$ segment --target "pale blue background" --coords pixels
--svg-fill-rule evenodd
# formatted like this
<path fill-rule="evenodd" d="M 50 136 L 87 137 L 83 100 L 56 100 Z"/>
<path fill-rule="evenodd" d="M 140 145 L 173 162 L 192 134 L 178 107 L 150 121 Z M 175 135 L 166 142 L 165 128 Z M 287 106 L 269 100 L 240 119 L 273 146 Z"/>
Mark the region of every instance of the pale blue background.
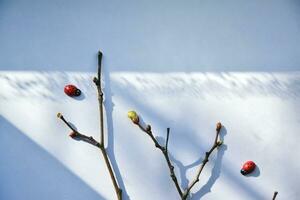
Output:
<path fill-rule="evenodd" d="M 42 70 L 95 71 L 96 61 L 95 57 L 97 49 L 102 49 L 105 55 L 105 65 L 111 71 L 220 71 L 283 71 L 300 70 L 300 0 L 171 0 L 141 0 L 137 1 L 131 0 L 90 0 L 86 1 L 72 0 L 0 0 L 0 70 Z"/>

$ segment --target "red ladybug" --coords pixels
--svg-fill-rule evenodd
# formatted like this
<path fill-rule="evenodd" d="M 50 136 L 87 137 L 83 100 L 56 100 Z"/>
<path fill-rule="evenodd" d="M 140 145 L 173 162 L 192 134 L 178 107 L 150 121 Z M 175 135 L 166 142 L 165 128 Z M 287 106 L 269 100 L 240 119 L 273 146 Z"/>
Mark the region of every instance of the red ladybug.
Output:
<path fill-rule="evenodd" d="M 256 164 L 252 161 L 247 161 L 247 163 L 246 161 L 242 167 L 241 171 L 240 171 L 242 175 L 246 175 L 254 171 L 254 170 L 256 166 Z"/>
<path fill-rule="evenodd" d="M 70 85 L 66 85 L 64 88 L 64 90 L 65 94 L 66 94 L 71 97 L 75 96 L 79 96 L 81 93 L 81 92 L 76 86 L 69 84 Z"/>

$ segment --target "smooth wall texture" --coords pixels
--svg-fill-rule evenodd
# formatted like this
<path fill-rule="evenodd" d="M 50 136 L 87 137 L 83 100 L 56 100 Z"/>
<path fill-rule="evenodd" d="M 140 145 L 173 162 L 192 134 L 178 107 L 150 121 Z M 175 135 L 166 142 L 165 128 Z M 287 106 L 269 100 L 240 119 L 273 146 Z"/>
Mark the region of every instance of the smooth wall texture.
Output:
<path fill-rule="evenodd" d="M 180 0 L 164 0 L 160 1 L 134 0 L 123 1 L 119 0 L 91 0 L 87 1 L 79 0 L 0 0 L 0 68 L 8 70 L 45 70 L 94 71 L 96 61 L 90 57 L 100 48 L 107 57 L 106 66 L 113 71 L 233 71 L 282 71 L 299 69 L 300 61 L 300 25 L 300 2 L 296 0 L 192 0 L 188 1 Z"/>
<path fill-rule="evenodd" d="M 299 163 L 295 153 L 299 151 L 299 136 L 300 58 L 300 2 L 296 0 L 233 0 L 149 1 L 57 0 L 0 0 L 0 152 L 0 199 L 33 200 L 116 199 L 108 174 L 98 150 L 87 144 L 73 140 L 68 137 L 69 130 L 56 118 L 56 113 L 61 112 L 83 133 L 99 138 L 97 99 L 92 79 L 96 72 L 98 49 L 103 50 L 103 76 L 105 97 L 106 129 L 111 133 L 108 137 L 108 151 L 117 176 L 124 191 L 124 200 L 173 200 L 179 198 L 171 181 L 163 158 L 146 136 L 127 119 L 127 110 L 136 109 L 152 127 L 160 142 L 164 142 L 167 127 L 171 127 L 170 154 L 182 187 L 186 187 L 211 144 L 214 136 L 215 123 L 220 120 L 224 125 L 222 132 L 223 147 L 213 154 L 201 177 L 200 183 L 192 191 L 191 200 L 207 200 L 230 199 L 256 200 L 271 199 L 275 189 L 279 191 L 278 199 L 296 200 L 299 195 Z M 246 178 L 239 173 L 242 162 L 252 158 L 258 165 L 256 172 Z M 84 92 L 80 98 L 73 99 L 64 95 L 63 86 L 69 83 L 75 83 Z"/>

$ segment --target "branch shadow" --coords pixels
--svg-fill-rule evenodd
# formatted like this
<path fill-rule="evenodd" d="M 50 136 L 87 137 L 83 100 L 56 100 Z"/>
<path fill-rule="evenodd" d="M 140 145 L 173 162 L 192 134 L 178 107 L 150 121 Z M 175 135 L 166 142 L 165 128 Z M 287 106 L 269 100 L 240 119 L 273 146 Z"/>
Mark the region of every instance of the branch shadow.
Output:
<path fill-rule="evenodd" d="M 205 185 L 201 187 L 201 189 L 195 193 L 191 195 L 192 199 L 200 199 L 206 194 L 212 191 L 211 190 L 211 189 L 218 178 L 220 177 L 221 171 L 222 162 L 224 154 L 227 149 L 227 145 L 223 144 L 222 146 L 218 148 L 216 160 L 215 159 L 214 165 L 211 176 Z M 192 168 L 198 166 L 202 163 L 203 158 L 201 158 L 201 157 L 192 163 L 187 165 L 185 165 L 177 159 L 169 152 L 169 155 L 172 162 L 178 167 L 181 183 L 181 188 L 185 188 L 187 187 L 189 183 L 189 179 L 187 177 L 187 171 Z M 224 137 L 227 133 L 227 129 L 223 126 L 220 132 L 220 138 L 223 142 L 224 141 Z M 162 137 L 157 137 L 160 142 L 160 144 L 164 144 L 166 140 Z"/>
<path fill-rule="evenodd" d="M 20 130 L 0 115 L 0 124 L 1 128 L 0 141 L 0 160 L 1 158 L 0 173 L 1 180 L 0 187 L 0 199 L 12 199 L 16 200 L 31 199 L 39 199 L 50 200 L 54 199 L 61 200 L 80 200 L 84 199 L 97 200 L 106 200 L 102 196 L 87 184 L 41 147 L 29 138 Z"/>
<path fill-rule="evenodd" d="M 104 75 L 103 80 L 105 84 L 104 89 L 104 104 L 106 113 L 107 127 L 107 140 L 108 142 L 107 147 L 107 151 L 109 155 L 109 158 L 111 163 L 117 180 L 120 188 L 122 189 L 122 198 L 125 200 L 130 200 L 130 198 L 126 190 L 126 188 L 116 160 L 114 150 L 114 136 L 113 115 L 113 110 L 114 104 L 112 100 L 112 95 L 110 83 L 110 77 L 109 70 L 108 70 L 104 67 L 102 71 Z"/>
<path fill-rule="evenodd" d="M 219 177 L 221 173 L 221 167 L 223 173 L 228 177 L 229 177 L 233 184 L 234 184 L 249 196 L 250 196 L 256 199 L 263 199 L 263 195 L 252 186 L 240 181 L 239 177 L 228 167 L 222 166 L 222 162 L 227 146 L 223 144 L 223 147 L 218 151 L 221 151 L 217 155 L 215 166 L 212 171 L 212 175 L 205 186 L 201 190 L 192 196 L 202 198 L 205 194 L 209 193 L 213 185 Z M 116 84 L 114 88 L 121 96 L 126 97 L 124 100 L 135 106 L 138 111 L 142 113 L 147 113 L 147 116 L 151 118 L 152 122 L 159 127 L 165 127 L 165 123 L 166 124 L 170 123 L 166 119 L 159 114 L 156 110 L 151 108 L 133 96 L 133 94 L 121 86 Z M 185 189 L 188 184 L 188 181 L 185 174 L 188 169 L 198 165 L 202 160 L 201 158 L 186 166 L 185 166 L 179 161 L 170 153 L 170 159 L 178 166 L 180 173 L 180 183 Z M 184 143 L 187 138 L 190 146 L 193 146 L 199 150 L 197 151 L 205 152 L 205 149 L 201 148 L 191 136 L 186 134 L 184 135 L 176 135 L 176 139 L 182 143 Z M 180 132 L 182 131 L 187 132 L 192 132 L 193 130 L 185 126 L 183 129 L 179 126 L 174 128 Z M 164 144 L 165 136 L 154 136 L 159 139 L 159 144 Z M 227 133 L 226 128 L 223 126 L 222 134 L 219 136 L 222 140 Z M 143 121 L 142 121 L 143 124 L 148 124 Z"/>
<path fill-rule="evenodd" d="M 211 175 L 209 179 L 205 185 L 201 187 L 201 189 L 195 193 L 191 195 L 192 199 L 200 199 L 207 194 L 210 193 L 213 186 L 221 174 L 221 170 L 223 157 L 227 149 L 227 145 L 223 144 L 223 145 L 219 147 L 217 154 L 216 160 L 213 167 Z M 220 138 L 223 142 L 224 141 L 224 137 L 227 133 L 227 130 L 223 125 L 220 134 Z"/>

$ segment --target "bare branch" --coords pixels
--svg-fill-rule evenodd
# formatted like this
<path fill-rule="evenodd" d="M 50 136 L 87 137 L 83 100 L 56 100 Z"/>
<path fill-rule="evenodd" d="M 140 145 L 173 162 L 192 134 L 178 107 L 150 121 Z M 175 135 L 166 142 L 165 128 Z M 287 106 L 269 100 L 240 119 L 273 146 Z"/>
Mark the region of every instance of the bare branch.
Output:
<path fill-rule="evenodd" d="M 182 199 L 185 200 L 186 200 L 190 192 L 193 187 L 199 180 L 199 178 L 204 167 L 209 160 L 208 159 L 211 154 L 218 146 L 222 145 L 222 141 L 218 141 L 219 136 L 220 132 L 222 126 L 220 122 L 218 122 L 216 128 L 216 134 L 214 142 L 211 148 L 208 152 L 205 153 L 205 156 L 202 162 L 195 177 L 191 183 L 188 187 L 183 194 Z"/>
<path fill-rule="evenodd" d="M 101 148 L 101 146 L 99 142 L 94 139 L 94 138 L 90 136 L 90 137 L 80 133 L 76 130 L 72 126 L 64 117 L 61 113 L 59 113 L 57 114 L 58 118 L 60 118 L 72 131 L 69 136 L 74 139 L 77 140 L 81 140 L 91 144 L 99 148 Z"/>
<path fill-rule="evenodd" d="M 275 200 L 277 195 L 278 195 L 278 192 L 276 191 L 275 190 L 272 200 Z"/>
<path fill-rule="evenodd" d="M 151 128 L 147 128 L 152 126 L 148 125 L 147 126 L 145 129 L 139 122 L 139 120 L 136 124 L 138 125 L 140 129 L 146 133 L 146 134 L 150 136 L 150 137 L 154 143 L 156 148 L 160 149 L 164 156 L 168 166 L 170 172 L 170 176 L 172 179 L 178 192 L 181 198 L 182 194 L 182 191 L 179 185 L 178 180 L 174 171 L 174 167 L 171 162 L 169 157 L 168 152 L 167 146 L 169 138 L 169 127 L 167 130 L 167 136 L 166 145 L 165 147 L 161 146 L 155 138 L 152 133 Z"/>
<path fill-rule="evenodd" d="M 103 95 L 101 83 L 101 74 L 102 64 L 101 66 L 102 60 L 102 52 L 99 51 L 98 54 L 98 66 L 97 79 L 95 76 L 93 80 L 97 88 L 98 94 L 98 100 L 100 116 L 100 142 L 102 146 L 104 143 L 104 137 L 103 114 Z"/>
<path fill-rule="evenodd" d="M 70 123 L 66 121 L 64 117 L 61 113 L 57 113 L 57 117 L 63 121 L 73 132 L 77 132 L 77 130 L 73 127 L 72 127 Z"/>
<path fill-rule="evenodd" d="M 98 54 L 98 66 L 97 79 L 95 76 L 93 80 L 97 88 L 98 94 L 98 100 L 100 116 L 100 148 L 105 161 L 107 167 L 109 171 L 110 176 L 113 183 L 116 194 L 117 194 L 118 200 L 121 200 L 122 198 L 122 191 L 120 187 L 119 187 L 114 173 L 105 148 L 104 145 L 104 134 L 103 109 L 103 95 L 101 83 L 101 79 L 102 59 L 102 55 L 103 55 L 101 51 L 99 51 Z"/>
<path fill-rule="evenodd" d="M 170 128 L 167 128 L 167 135 L 165 147 L 168 152 L 168 146 L 169 138 Z"/>
<path fill-rule="evenodd" d="M 170 174 L 171 177 L 182 200 L 186 200 L 189 195 L 190 192 L 193 187 L 199 180 L 200 175 L 204 167 L 208 161 L 208 159 L 213 150 L 222 145 L 223 142 L 219 140 L 219 136 L 222 125 L 220 122 L 217 123 L 216 128 L 216 134 L 213 145 L 210 150 L 206 152 L 205 157 L 201 165 L 200 166 L 195 178 L 194 179 L 191 183 L 186 190 L 182 190 L 179 185 L 177 178 L 174 171 L 174 167 L 171 162 L 168 153 L 168 144 L 169 140 L 170 128 L 167 128 L 167 136 L 166 140 L 165 147 L 161 146 L 155 138 L 152 133 L 150 124 L 149 126 L 148 124 L 145 129 L 140 123 L 139 117 L 135 111 L 128 111 L 128 116 L 134 124 L 135 124 L 151 138 L 157 148 L 160 149 L 164 156 L 169 168 Z"/>
<path fill-rule="evenodd" d="M 93 137 L 89 137 L 80 133 L 74 128 L 71 125 L 71 124 L 66 121 L 61 113 L 58 113 L 57 116 L 59 118 L 73 131 L 69 136 L 76 140 L 81 140 L 91 144 L 99 148 L 100 148 L 101 152 L 103 156 L 113 184 L 118 200 L 122 200 L 122 191 L 118 184 L 113 170 L 108 156 L 104 144 L 104 131 L 103 114 L 104 116 L 103 107 L 103 95 L 101 83 L 101 71 L 102 65 L 101 67 L 102 57 L 102 52 L 98 51 L 98 68 L 97 77 L 94 77 L 93 80 L 97 88 L 98 94 L 98 99 L 100 118 L 100 143 L 96 141 Z"/>

